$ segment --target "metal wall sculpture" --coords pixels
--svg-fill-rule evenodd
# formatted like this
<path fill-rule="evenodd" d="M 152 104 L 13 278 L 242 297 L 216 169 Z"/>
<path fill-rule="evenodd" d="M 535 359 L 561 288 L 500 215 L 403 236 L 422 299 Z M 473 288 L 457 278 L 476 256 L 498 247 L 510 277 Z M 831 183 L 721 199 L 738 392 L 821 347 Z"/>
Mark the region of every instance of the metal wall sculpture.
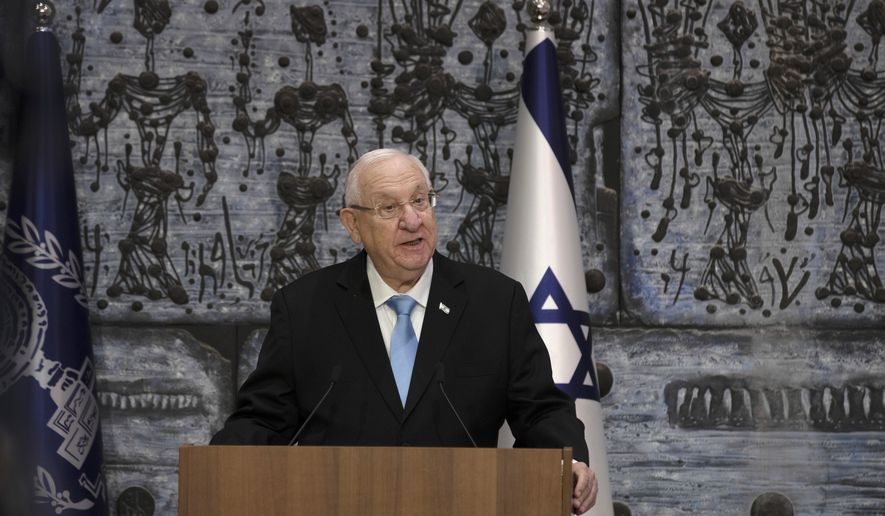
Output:
<path fill-rule="evenodd" d="M 67 78 L 68 109 L 80 171 L 92 169 L 84 231 L 96 314 L 101 320 L 175 320 L 191 323 L 201 317 L 258 321 L 274 290 L 305 273 L 351 255 L 355 250 L 332 219 L 342 202 L 341 176 L 360 153 L 380 145 L 398 145 L 426 160 L 442 198 L 445 219 L 442 251 L 459 260 L 494 266 L 500 253 L 494 243 L 500 236 L 506 201 L 524 26 L 520 3 L 504 8 L 493 2 L 440 4 L 431 9 L 418 0 L 400 4 L 357 3 L 339 13 L 332 3 L 278 7 L 239 2 L 225 8 L 217 3 L 101 2 L 93 7 L 73 3 L 58 31 L 70 30 Z M 599 72 L 615 55 L 596 49 L 607 41 L 592 34 L 593 19 L 612 16 L 612 9 L 580 1 L 558 9 L 564 85 L 575 166 L 591 170 L 580 199 L 590 227 L 594 226 L 599 157 L 577 151 L 592 135 L 595 112 L 616 110 L 601 88 L 615 91 L 615 80 Z M 617 258 L 613 227 L 606 227 L 606 244 L 596 240 L 586 250 L 593 293 L 601 292 Z M 139 54 L 135 72 L 122 71 L 104 56 Z M 599 317 L 613 316 L 615 296 L 605 292 Z M 212 31 L 201 47 L 192 38 L 207 27 Z"/>
<path fill-rule="evenodd" d="M 648 322 L 690 321 L 701 324 L 787 323 L 830 322 L 877 325 L 885 309 L 885 291 L 876 263 L 880 224 L 882 171 L 879 123 L 884 115 L 878 49 L 881 36 L 881 3 L 760 1 L 758 5 L 737 1 L 719 7 L 710 2 L 678 4 L 656 1 L 625 4 L 625 66 L 625 89 L 637 93 L 639 102 L 625 104 L 624 144 L 625 184 L 625 207 L 643 207 L 639 213 L 624 212 L 626 241 L 633 243 L 622 248 L 625 266 L 641 272 L 625 285 L 631 315 Z M 651 239 L 656 254 L 643 247 Z"/>
<path fill-rule="evenodd" d="M 885 414 L 882 328 L 885 294 L 880 268 L 884 179 L 880 125 L 885 113 L 879 47 L 885 28 L 885 2 L 864 1 L 557 0 L 552 2 L 592 320 L 597 362 L 610 382 L 604 403 L 615 514 L 882 514 L 885 491 L 879 459 Z M 86 277 L 96 337 L 96 361 L 111 501 L 118 514 L 174 514 L 176 505 L 176 448 L 184 442 L 206 442 L 231 408 L 235 389 L 255 365 L 273 292 L 304 273 L 350 257 L 356 250 L 335 218 L 343 202 L 343 176 L 357 155 L 381 145 L 403 148 L 424 159 L 439 193 L 440 251 L 453 259 L 496 267 L 500 261 L 526 20 L 523 1 L 450 0 L 266 2 L 262 0 L 57 0 L 56 30 L 64 53 L 67 103 L 81 209 Z M 0 224 L 4 223 L 15 136 L 15 66 L 7 38 L 0 75 Z M 19 9 L 14 1 L 0 6 L 0 29 L 13 23 Z"/>

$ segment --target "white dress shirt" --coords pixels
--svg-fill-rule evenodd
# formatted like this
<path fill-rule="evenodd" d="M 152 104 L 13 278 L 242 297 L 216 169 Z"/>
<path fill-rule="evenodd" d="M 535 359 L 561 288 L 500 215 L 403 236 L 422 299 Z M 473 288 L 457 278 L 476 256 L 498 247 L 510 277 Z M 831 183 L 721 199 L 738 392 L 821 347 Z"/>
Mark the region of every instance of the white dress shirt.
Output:
<path fill-rule="evenodd" d="M 419 340 L 419 344 L 424 317 L 426 310 L 433 271 L 433 259 L 430 260 L 424 272 L 417 282 L 409 291 L 402 293 L 397 292 L 382 280 L 370 256 L 367 260 L 367 275 L 381 332 L 388 355 L 390 355 L 391 337 L 396 322 L 397 316 L 394 310 L 385 304 L 390 297 L 403 294 L 408 295 L 418 302 L 411 312 L 411 320 L 415 333 Z"/>

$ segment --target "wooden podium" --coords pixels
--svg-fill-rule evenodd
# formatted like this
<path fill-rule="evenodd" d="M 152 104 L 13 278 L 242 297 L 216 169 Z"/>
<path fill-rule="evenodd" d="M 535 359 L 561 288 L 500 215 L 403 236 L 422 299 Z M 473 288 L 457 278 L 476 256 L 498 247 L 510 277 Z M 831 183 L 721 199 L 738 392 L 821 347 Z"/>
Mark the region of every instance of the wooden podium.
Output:
<path fill-rule="evenodd" d="M 550 516 L 571 514 L 571 449 L 528 449 L 377 447 L 185 446 L 180 448 L 179 492 L 179 515 L 201 515 L 375 515 L 379 516 L 490 515 L 527 515 Z"/>

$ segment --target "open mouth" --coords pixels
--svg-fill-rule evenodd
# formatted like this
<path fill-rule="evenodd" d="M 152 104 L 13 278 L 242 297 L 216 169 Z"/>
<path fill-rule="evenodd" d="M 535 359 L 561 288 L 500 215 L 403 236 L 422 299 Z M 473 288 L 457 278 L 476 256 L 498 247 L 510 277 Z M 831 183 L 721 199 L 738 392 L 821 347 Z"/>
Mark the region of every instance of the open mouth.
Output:
<path fill-rule="evenodd" d="M 799 387 L 775 385 L 762 380 L 749 381 L 745 378 L 732 378 L 721 376 L 711 376 L 688 381 L 679 380 L 668 383 L 664 389 L 670 424 L 687 429 L 732 430 L 797 430 L 831 432 L 862 431 L 885 431 L 885 385 L 865 379 L 850 380 L 840 384 L 823 383 Z"/>
<path fill-rule="evenodd" d="M 96 387 L 100 409 L 106 462 L 111 465 L 130 465 L 175 466 L 177 462 L 177 448 L 182 442 L 207 443 L 213 431 L 220 427 L 229 410 L 231 386 L 230 364 L 213 349 L 200 342 L 186 331 L 166 329 L 129 329 L 113 327 L 104 327 L 95 333 L 94 348 L 96 363 Z"/>
<path fill-rule="evenodd" d="M 424 239 L 419 237 L 419 238 L 401 243 L 400 245 L 405 247 L 414 248 L 418 247 L 423 243 Z"/>
<path fill-rule="evenodd" d="M 102 390 L 99 394 L 99 404 L 104 409 L 139 411 L 188 411 L 197 410 L 200 404 L 200 399 L 197 395 L 189 394 L 142 393 L 126 395 Z M 107 386 L 102 389 L 113 389 L 113 386 Z"/>

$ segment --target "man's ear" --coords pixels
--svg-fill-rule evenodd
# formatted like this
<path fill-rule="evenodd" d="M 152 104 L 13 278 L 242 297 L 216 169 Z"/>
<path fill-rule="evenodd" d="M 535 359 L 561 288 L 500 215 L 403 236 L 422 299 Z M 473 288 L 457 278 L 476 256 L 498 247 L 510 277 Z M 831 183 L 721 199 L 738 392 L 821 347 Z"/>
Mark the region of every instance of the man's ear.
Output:
<path fill-rule="evenodd" d="M 354 244 L 360 244 L 362 243 L 359 230 L 359 225 L 357 221 L 355 210 L 348 208 L 342 208 L 339 213 L 339 219 L 349 234 Z"/>

